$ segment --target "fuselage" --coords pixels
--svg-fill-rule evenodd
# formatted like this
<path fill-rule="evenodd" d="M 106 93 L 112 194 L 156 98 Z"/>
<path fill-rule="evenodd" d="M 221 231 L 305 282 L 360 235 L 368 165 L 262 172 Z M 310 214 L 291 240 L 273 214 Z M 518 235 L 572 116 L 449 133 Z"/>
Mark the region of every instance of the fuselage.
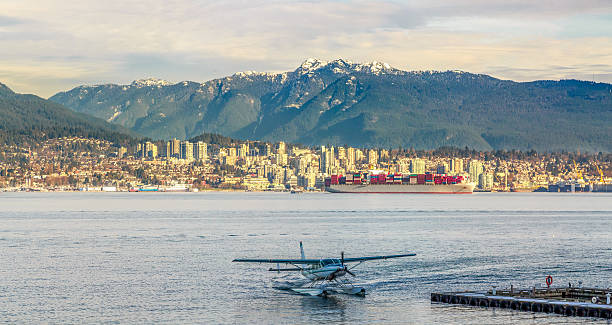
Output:
<path fill-rule="evenodd" d="M 345 267 L 339 259 L 322 259 L 319 264 L 311 265 L 302 269 L 301 274 L 305 277 L 313 281 L 324 280 L 331 280 L 335 278 L 343 276 L 346 274 Z"/>

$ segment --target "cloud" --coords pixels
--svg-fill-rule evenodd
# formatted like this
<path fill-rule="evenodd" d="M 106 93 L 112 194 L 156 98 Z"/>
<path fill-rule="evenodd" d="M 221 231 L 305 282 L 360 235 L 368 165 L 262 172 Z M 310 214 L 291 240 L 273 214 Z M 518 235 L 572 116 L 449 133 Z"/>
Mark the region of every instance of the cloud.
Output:
<path fill-rule="evenodd" d="M 0 15 L 0 27 L 14 25 L 22 23 L 23 22 L 19 19 L 12 17 L 11 17 Z"/>
<path fill-rule="evenodd" d="M 9 50 L 0 51 L 0 77 L 20 91 L 34 92 L 46 96 L 80 83 L 123 82 L 147 76 L 155 76 L 172 80 L 206 80 L 243 70 L 280 71 L 292 70 L 306 57 L 329 59 L 344 57 L 357 61 L 382 60 L 404 69 L 458 69 L 520 80 L 557 77 L 564 74 L 582 75 L 586 69 L 564 69 L 558 67 L 578 67 L 590 64 L 600 64 L 595 73 L 608 77 L 612 72 L 606 62 L 612 62 L 612 21 L 612 2 L 596 0 L 487 1 L 483 0 L 448 1 L 438 0 L 423 1 L 361 0 L 284 1 L 244 0 L 217 1 L 173 0 L 117 0 L 69 2 L 65 1 L 5 0 L 0 3 L 0 11 L 7 16 L 0 16 L 0 48 Z"/>

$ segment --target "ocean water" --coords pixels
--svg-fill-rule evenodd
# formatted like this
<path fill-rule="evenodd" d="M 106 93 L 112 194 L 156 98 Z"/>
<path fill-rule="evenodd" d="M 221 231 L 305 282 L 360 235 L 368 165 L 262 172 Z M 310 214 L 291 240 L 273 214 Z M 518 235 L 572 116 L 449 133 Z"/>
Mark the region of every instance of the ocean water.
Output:
<path fill-rule="evenodd" d="M 526 193 L 476 193 L 472 195 L 425 195 L 238 193 L 0 193 L 0 323 L 194 323 L 217 324 L 387 323 L 420 324 L 525 324 L 610 323 L 604 320 L 430 303 L 429 294 L 434 291 L 515 287 L 544 286 L 547 274 L 555 277 L 553 286 L 582 281 L 585 286 L 612 287 L 612 194 Z M 307 257 L 339 257 L 342 250 L 347 257 L 414 252 L 416 257 L 368 262 L 355 269 L 355 282 L 364 285 L 369 292 L 365 298 L 341 295 L 325 298 L 300 296 L 276 289 L 279 283 L 301 282 L 299 274 L 268 272 L 265 264 L 231 263 L 236 257 L 299 258 L 299 241 L 303 241 Z"/>

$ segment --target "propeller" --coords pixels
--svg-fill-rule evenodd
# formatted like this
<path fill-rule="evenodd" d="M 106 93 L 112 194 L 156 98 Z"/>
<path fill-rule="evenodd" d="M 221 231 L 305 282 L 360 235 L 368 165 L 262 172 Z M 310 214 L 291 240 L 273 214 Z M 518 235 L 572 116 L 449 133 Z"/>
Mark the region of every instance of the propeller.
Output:
<path fill-rule="evenodd" d="M 357 276 L 353 273 L 352 273 L 344 263 L 344 251 L 341 251 L 341 264 L 343 267 L 345 272 L 349 274 L 354 277 Z"/>

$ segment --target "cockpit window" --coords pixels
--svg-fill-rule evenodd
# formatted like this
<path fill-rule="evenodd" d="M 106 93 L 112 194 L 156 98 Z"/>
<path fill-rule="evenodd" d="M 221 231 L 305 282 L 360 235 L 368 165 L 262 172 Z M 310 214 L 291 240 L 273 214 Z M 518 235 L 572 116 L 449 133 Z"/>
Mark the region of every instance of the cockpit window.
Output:
<path fill-rule="evenodd" d="M 340 260 L 338 259 L 325 259 L 321 260 L 321 265 L 324 266 L 338 264 L 340 264 Z"/>

